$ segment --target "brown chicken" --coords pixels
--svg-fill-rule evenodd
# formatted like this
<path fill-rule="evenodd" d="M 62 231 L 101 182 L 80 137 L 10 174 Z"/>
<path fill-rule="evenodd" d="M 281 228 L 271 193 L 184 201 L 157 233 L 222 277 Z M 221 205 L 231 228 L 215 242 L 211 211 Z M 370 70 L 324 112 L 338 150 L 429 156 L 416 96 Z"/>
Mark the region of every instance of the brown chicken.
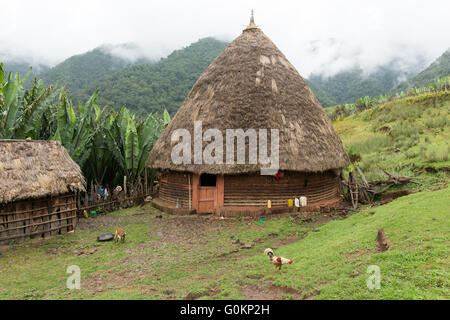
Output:
<path fill-rule="evenodd" d="M 293 262 L 293 260 L 275 256 L 272 249 L 268 248 L 264 250 L 264 253 L 268 256 L 270 261 L 275 265 L 275 273 L 277 269 L 278 268 L 281 273 L 281 269 L 282 265 L 287 264 L 292 264 Z"/>

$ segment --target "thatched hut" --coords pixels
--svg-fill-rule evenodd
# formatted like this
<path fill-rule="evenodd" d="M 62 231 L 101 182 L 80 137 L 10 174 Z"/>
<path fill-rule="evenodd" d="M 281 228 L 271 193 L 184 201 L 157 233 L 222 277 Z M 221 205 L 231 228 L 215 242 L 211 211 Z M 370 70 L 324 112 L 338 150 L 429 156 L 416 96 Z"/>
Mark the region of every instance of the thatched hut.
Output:
<path fill-rule="evenodd" d="M 78 165 L 72 160 L 66 150 L 58 141 L 47 141 L 0 140 L 0 243 L 8 243 L 13 240 L 18 241 L 31 237 L 44 237 L 64 233 L 75 229 L 76 223 L 76 192 L 85 191 L 85 180 Z"/>
<path fill-rule="evenodd" d="M 341 199 L 338 193 L 339 175 L 342 168 L 348 164 L 348 157 L 341 142 L 324 110 L 304 80 L 294 67 L 255 23 L 252 17 L 249 25 L 212 63 L 196 82 L 171 122 L 153 148 L 147 161 L 147 166 L 160 172 L 159 198 L 152 201 L 156 206 L 166 211 L 182 213 L 192 212 L 203 213 L 214 212 L 224 215 L 273 212 L 277 210 L 286 211 L 290 199 L 305 196 L 309 208 L 326 205 L 333 205 Z M 174 164 L 171 153 L 174 146 L 173 135 L 176 129 L 185 129 L 194 136 L 194 121 L 201 121 L 203 131 L 214 128 L 220 130 L 225 137 L 227 129 L 279 129 L 279 170 L 275 176 L 260 175 L 260 171 L 264 166 L 258 163 L 251 163 L 247 154 L 245 163 L 227 163 L 224 151 L 222 163 L 204 164 L 186 163 Z M 246 139 L 245 144 L 248 152 L 250 139 Z M 195 146 L 191 146 L 191 151 L 195 154 Z M 203 140 L 203 147 L 208 144 Z"/>

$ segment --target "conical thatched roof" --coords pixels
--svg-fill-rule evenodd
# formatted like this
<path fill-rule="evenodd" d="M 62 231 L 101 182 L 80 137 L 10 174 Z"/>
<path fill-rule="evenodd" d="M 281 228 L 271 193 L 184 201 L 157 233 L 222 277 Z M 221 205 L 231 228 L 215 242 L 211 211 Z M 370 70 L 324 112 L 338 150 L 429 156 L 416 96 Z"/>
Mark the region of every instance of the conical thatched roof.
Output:
<path fill-rule="evenodd" d="M 59 142 L 51 141 L 0 140 L 0 204 L 20 200 L 32 198 L 38 198 L 68 193 L 70 191 L 85 191 L 85 180 L 79 167 L 70 157 L 66 150 Z"/>
<path fill-rule="evenodd" d="M 225 164 L 225 149 L 223 165 L 174 165 L 171 160 L 171 136 L 174 130 L 181 128 L 189 130 L 193 138 L 194 121 L 203 121 L 203 132 L 210 128 L 216 128 L 222 131 L 225 145 L 225 129 L 280 129 L 280 170 L 316 172 L 345 167 L 348 163 L 348 156 L 327 115 L 310 89 L 295 68 L 272 42 L 251 20 L 250 25 L 219 55 L 199 78 L 169 125 L 155 145 L 147 161 L 148 166 L 156 169 L 165 170 L 187 171 L 196 173 L 231 174 L 259 171 L 260 165 L 239 164 L 229 165 Z"/>

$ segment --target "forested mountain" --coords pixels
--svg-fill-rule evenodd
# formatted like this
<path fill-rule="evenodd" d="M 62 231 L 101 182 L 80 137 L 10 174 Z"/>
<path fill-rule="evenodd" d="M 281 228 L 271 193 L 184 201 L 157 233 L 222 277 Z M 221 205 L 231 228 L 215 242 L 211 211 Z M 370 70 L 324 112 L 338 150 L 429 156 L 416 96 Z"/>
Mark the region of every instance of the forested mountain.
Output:
<path fill-rule="evenodd" d="M 337 105 L 336 99 L 326 92 L 318 85 L 314 83 L 307 79 L 305 79 L 308 85 L 311 89 L 323 107 L 327 107 Z"/>
<path fill-rule="evenodd" d="M 24 76 L 30 71 L 30 67 L 32 67 L 32 72 L 30 73 L 30 77 L 33 77 L 42 72 L 49 70 L 49 67 L 45 65 L 41 64 L 34 64 L 22 61 L 5 61 L 4 64 L 5 70 L 7 73 L 11 72 L 14 74 L 18 72 L 22 75 Z"/>
<path fill-rule="evenodd" d="M 160 112 L 166 108 L 172 116 L 177 110 L 198 78 L 209 65 L 228 44 L 213 38 L 204 38 L 187 47 L 173 52 L 167 57 L 154 64 L 135 64 L 105 77 L 87 87 L 79 98 L 84 99 L 92 94 L 95 90 L 99 89 L 99 104 L 109 106 L 115 109 L 125 105 L 131 110 L 146 112 Z"/>
<path fill-rule="evenodd" d="M 406 90 L 415 87 L 419 87 L 427 85 L 431 82 L 439 79 L 445 76 L 450 76 L 450 47 L 445 53 L 436 60 L 426 69 L 415 76 L 403 82 L 396 87 L 395 90 L 396 91 Z"/>
<path fill-rule="evenodd" d="M 26 73 L 30 72 L 29 77 L 25 83 L 27 87 L 31 85 L 33 81 L 33 78 L 38 76 L 38 74 L 47 71 L 50 67 L 46 65 L 37 63 L 33 63 L 29 61 L 27 61 L 28 59 L 22 57 L 20 58 L 8 58 L 4 55 L 0 53 L 0 60 L 4 65 L 4 70 L 7 74 L 11 72 L 13 74 L 13 78 L 16 73 L 20 73 L 21 77 L 25 77 Z M 30 70 L 30 66 L 32 68 L 31 73 Z"/>
<path fill-rule="evenodd" d="M 33 70 L 26 84 L 30 84 L 33 77 L 38 76 L 44 80 L 44 85 L 54 84 L 60 78 L 60 85 L 69 84 L 68 91 L 75 103 L 87 100 L 95 90 L 99 90 L 99 105 L 107 105 L 115 109 L 125 105 L 138 113 L 161 112 L 166 108 L 172 116 L 178 109 L 196 80 L 222 50 L 226 47 L 227 43 L 213 38 L 204 38 L 184 48 L 172 52 L 168 57 L 156 62 L 144 57 L 137 46 L 132 44 L 112 45 L 105 45 L 83 54 L 70 57 L 51 69 L 44 65 L 33 65 Z M 312 74 L 306 81 L 322 105 L 326 107 L 347 103 L 353 103 L 360 97 L 378 95 L 426 85 L 431 81 L 450 74 L 450 50 L 448 50 L 425 70 L 419 73 L 419 64 L 407 67 L 408 71 L 399 67 L 403 63 L 395 60 L 369 73 L 358 67 L 343 71 L 329 77 L 319 74 Z M 23 75 L 29 71 L 29 64 L 22 59 L 11 60 L 5 63 L 6 71 L 19 72 Z M 400 79 L 410 78 L 409 80 L 399 84 Z"/>
<path fill-rule="evenodd" d="M 61 85 L 69 84 L 68 90 L 72 97 L 77 97 L 85 89 L 93 83 L 105 76 L 120 70 L 132 64 L 134 62 L 126 58 L 111 54 L 112 49 L 119 47 L 125 50 L 137 50 L 136 46 L 132 44 L 122 44 L 115 46 L 102 46 L 83 54 L 72 56 L 49 70 L 39 75 L 43 80 L 45 85 L 54 84 L 59 78 Z M 143 62 L 148 63 L 151 61 L 142 57 L 138 62 Z"/>
<path fill-rule="evenodd" d="M 333 76 L 327 77 L 317 74 L 312 74 L 308 79 L 312 89 L 323 106 L 326 107 L 338 104 L 349 103 L 355 102 L 359 97 L 370 96 L 376 96 L 388 93 L 392 88 L 398 84 L 400 78 L 410 76 L 412 72 L 404 72 L 397 68 L 392 64 L 379 67 L 373 72 L 369 74 L 365 74 L 364 70 L 358 67 L 348 70 L 340 72 Z"/>

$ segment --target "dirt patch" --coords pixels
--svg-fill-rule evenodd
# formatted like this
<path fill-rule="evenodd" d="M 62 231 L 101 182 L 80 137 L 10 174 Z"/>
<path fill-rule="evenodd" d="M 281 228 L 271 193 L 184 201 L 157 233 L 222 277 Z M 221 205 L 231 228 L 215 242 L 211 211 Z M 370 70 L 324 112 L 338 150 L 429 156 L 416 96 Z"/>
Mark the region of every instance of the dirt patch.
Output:
<path fill-rule="evenodd" d="M 381 200 L 381 204 L 383 205 L 388 203 L 400 197 L 402 197 L 411 194 L 411 191 L 409 190 L 397 190 L 399 191 L 390 192 L 382 195 Z"/>
<path fill-rule="evenodd" d="M 354 278 L 358 277 L 362 275 L 358 270 L 356 270 L 351 273 L 353 274 L 350 274 L 350 278 Z"/>
<path fill-rule="evenodd" d="M 290 236 L 284 239 L 280 239 L 272 243 L 271 247 L 276 248 L 286 246 L 294 243 L 303 239 L 308 233 L 304 233 L 300 236 L 295 235 L 291 236 Z"/>
<path fill-rule="evenodd" d="M 387 126 L 382 126 L 384 127 L 381 127 L 377 130 L 382 133 L 389 134 L 391 130 L 391 128 Z"/>
<path fill-rule="evenodd" d="M 345 257 L 350 260 L 355 260 L 362 256 L 370 253 L 372 251 L 366 250 L 362 250 L 364 251 L 355 251 L 348 254 L 345 254 Z"/>
<path fill-rule="evenodd" d="M 313 227 L 319 225 L 324 224 L 332 220 L 344 218 L 348 217 L 354 209 L 347 205 L 343 205 L 343 206 L 336 208 L 331 209 L 325 208 L 315 213 L 300 213 L 296 215 L 293 215 L 295 221 L 298 225 L 307 226 Z M 300 240 L 304 238 L 306 234 L 301 236 Z"/>
<path fill-rule="evenodd" d="M 303 299 L 306 300 L 311 300 L 316 296 L 320 294 L 320 291 L 318 290 L 314 290 L 314 291 L 310 293 L 303 296 Z"/>
<path fill-rule="evenodd" d="M 450 172 L 450 167 L 442 167 L 438 169 L 437 169 L 433 167 L 425 166 L 427 167 L 421 167 L 421 170 L 424 170 L 429 173 L 436 173 L 440 171 L 445 172 Z"/>
<path fill-rule="evenodd" d="M 3 245 L 1 246 L 0 247 L 0 253 L 8 251 L 8 250 L 12 247 L 7 245 Z"/>
<path fill-rule="evenodd" d="M 418 174 L 422 173 L 425 171 L 429 173 L 436 173 L 440 171 L 443 172 L 450 172 L 450 167 L 445 166 L 438 169 L 430 166 L 417 166 L 413 164 L 413 168 L 415 169 Z"/>
<path fill-rule="evenodd" d="M 130 217 L 128 216 L 103 215 L 102 215 L 95 218 L 78 218 L 77 225 L 77 230 L 97 230 L 101 228 L 110 228 L 115 229 L 119 225 L 120 225 L 122 221 L 129 221 Z"/>
<path fill-rule="evenodd" d="M 86 255 L 90 255 L 94 254 L 97 250 L 97 248 L 91 248 L 93 249 L 83 250 L 79 251 L 75 250 L 74 254 L 77 256 Z"/>
<path fill-rule="evenodd" d="M 301 300 L 304 298 L 300 291 L 292 288 L 281 287 L 273 285 L 265 288 L 262 284 L 260 285 L 244 285 L 243 291 L 246 300 L 281 300 L 286 299 L 290 297 L 295 300 Z"/>
<path fill-rule="evenodd" d="M 93 294 L 127 287 L 131 284 L 140 279 L 143 279 L 149 276 L 153 276 L 156 277 L 156 275 L 152 273 L 149 274 L 148 270 L 140 269 L 142 270 L 126 270 L 118 271 L 108 270 L 102 271 L 102 274 L 91 274 L 82 279 L 81 287 L 88 292 Z"/>

